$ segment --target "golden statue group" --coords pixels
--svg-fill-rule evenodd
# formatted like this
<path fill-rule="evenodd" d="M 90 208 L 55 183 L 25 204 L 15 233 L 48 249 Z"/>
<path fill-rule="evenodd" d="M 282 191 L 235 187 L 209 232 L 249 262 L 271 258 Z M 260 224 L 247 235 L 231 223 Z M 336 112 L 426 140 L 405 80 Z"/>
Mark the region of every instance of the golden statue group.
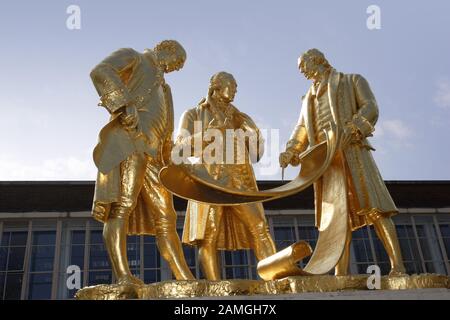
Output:
<path fill-rule="evenodd" d="M 91 77 L 100 97 L 100 105 L 107 109 L 111 117 L 109 123 L 100 131 L 98 144 L 94 151 L 94 160 L 98 169 L 93 208 L 93 218 L 104 223 L 103 236 L 117 284 L 143 284 L 130 273 L 127 256 L 127 235 L 155 235 L 160 253 L 167 262 L 177 280 L 195 280 L 183 256 L 181 241 L 176 232 L 176 213 L 173 206 L 173 193 L 188 199 L 182 242 L 198 247 L 199 259 L 205 277 L 209 280 L 221 280 L 217 250 L 253 249 L 259 263 L 258 268 L 263 279 L 268 280 L 290 275 L 289 269 L 298 269 L 300 274 L 309 275 L 326 274 L 334 267 L 336 275 L 347 275 L 349 271 L 351 232 L 368 224 L 373 226 L 389 257 L 391 265 L 390 277 L 405 274 L 400 247 L 391 217 L 398 212 L 370 153 L 373 149 L 367 138 L 372 135 L 378 116 L 377 103 L 367 81 L 361 75 L 340 73 L 333 68 L 319 50 L 311 49 L 302 54 L 298 61 L 299 70 L 313 83 L 303 99 L 299 120 L 279 159 L 281 168 L 301 165 L 302 171 L 296 180 L 277 189 L 259 191 L 251 164 L 262 157 L 264 141 L 260 131 L 251 118 L 232 105 L 237 89 L 237 82 L 231 74 L 221 71 L 211 77 L 206 97 L 182 115 L 178 136 L 172 140 L 174 119 L 171 89 L 164 79 L 164 74 L 181 69 L 186 61 L 186 52 L 178 42 L 166 39 L 153 48 L 140 53 L 132 49 L 121 49 L 112 53 L 93 69 Z M 284 254 L 277 252 L 269 230 L 262 202 L 292 194 L 314 183 L 316 225 L 319 230 L 319 239 L 310 262 L 302 271 L 291 257 L 294 251 Z M 244 134 L 243 144 L 237 144 L 238 134 L 229 139 L 227 133 L 238 131 Z M 302 242 L 298 245 L 304 249 L 300 259 L 312 252 L 308 244 Z M 173 161 L 182 150 L 182 161 Z M 223 153 L 227 155 L 227 161 L 223 161 Z M 229 153 L 238 157 L 228 158 Z M 291 265 L 286 267 L 287 259 Z"/>

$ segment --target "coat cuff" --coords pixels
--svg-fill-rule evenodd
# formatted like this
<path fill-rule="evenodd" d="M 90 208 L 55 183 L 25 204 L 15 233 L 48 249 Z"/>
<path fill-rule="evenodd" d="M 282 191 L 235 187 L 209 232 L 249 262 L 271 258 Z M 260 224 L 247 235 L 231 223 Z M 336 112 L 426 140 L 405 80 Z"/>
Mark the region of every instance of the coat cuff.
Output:
<path fill-rule="evenodd" d="M 295 139 L 290 139 L 286 144 L 286 151 L 292 152 L 295 155 L 297 155 L 302 151 L 303 147 L 302 143 L 299 141 Z"/>
<path fill-rule="evenodd" d="M 375 129 L 373 125 L 364 117 L 360 115 L 356 114 L 353 118 L 352 123 L 353 126 L 360 132 L 363 137 L 366 137 L 371 136 Z"/>
<path fill-rule="evenodd" d="M 121 88 L 123 89 L 118 89 L 110 92 L 106 94 L 101 97 L 101 105 L 108 109 L 109 113 L 114 113 L 122 107 L 127 105 L 131 99 L 130 97 L 127 89 Z"/>
<path fill-rule="evenodd" d="M 290 163 L 293 166 L 298 166 L 300 162 L 299 157 L 299 153 L 297 150 L 297 148 L 299 144 L 299 142 L 295 140 L 289 140 L 286 145 L 286 152 L 288 152 L 292 153 L 293 156 L 292 157 Z"/>

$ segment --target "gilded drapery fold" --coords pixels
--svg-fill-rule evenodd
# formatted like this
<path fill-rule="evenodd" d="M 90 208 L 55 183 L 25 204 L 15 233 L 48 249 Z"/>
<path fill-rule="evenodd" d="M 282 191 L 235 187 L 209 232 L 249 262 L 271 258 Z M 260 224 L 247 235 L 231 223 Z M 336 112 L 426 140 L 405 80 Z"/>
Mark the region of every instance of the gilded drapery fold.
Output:
<path fill-rule="evenodd" d="M 371 153 L 372 147 L 366 138 L 372 135 L 378 116 L 378 108 L 377 103 L 368 83 L 361 75 L 351 74 L 343 74 L 332 70 L 328 79 L 328 92 L 329 102 L 334 121 L 341 134 L 345 125 L 357 128 L 359 139 L 342 148 L 338 148 L 343 157 L 342 168 L 347 177 L 345 185 L 348 202 L 349 217 L 352 230 L 372 223 L 370 216 L 374 214 L 390 216 L 396 214 L 398 211 L 391 197 L 381 176 Z M 299 154 L 310 145 L 314 145 L 316 134 L 312 121 L 312 115 L 311 88 L 303 100 L 300 118 L 290 139 L 287 144 L 287 149 Z M 314 184 L 316 215 L 316 223 L 320 228 L 321 220 L 321 213 L 323 209 L 323 191 L 332 189 L 337 186 L 328 185 L 341 182 L 325 181 L 321 178 Z"/>

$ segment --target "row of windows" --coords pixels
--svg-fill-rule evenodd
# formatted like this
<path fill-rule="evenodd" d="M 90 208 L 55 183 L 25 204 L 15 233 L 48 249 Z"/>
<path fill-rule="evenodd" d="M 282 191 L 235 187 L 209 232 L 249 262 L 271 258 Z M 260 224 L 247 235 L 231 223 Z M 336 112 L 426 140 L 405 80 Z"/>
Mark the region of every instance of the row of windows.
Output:
<path fill-rule="evenodd" d="M 1 241 L 0 252 L 0 295 L 5 299 L 18 299 L 20 297 L 25 270 L 24 264 L 27 247 L 27 242 L 28 232 L 3 232 Z M 28 299 L 34 299 L 45 298 L 41 294 L 51 288 L 53 270 L 55 246 L 55 231 L 37 231 L 33 233 L 33 239 L 31 245 L 31 252 L 29 262 L 29 266 L 27 269 L 27 275 L 30 286 L 28 292 Z"/>
<path fill-rule="evenodd" d="M 107 253 L 103 242 L 101 225 L 89 219 L 75 221 L 42 221 L 35 220 L 25 228 L 4 223 L 0 246 L 0 299 L 33 299 L 72 298 L 77 289 L 68 290 L 66 284 L 67 277 L 66 268 L 71 265 L 77 265 L 81 270 L 81 282 L 82 286 L 114 282 Z M 412 217 L 395 217 L 397 231 L 406 268 L 409 274 L 429 272 L 434 273 L 449 274 L 450 238 L 450 216 L 418 216 Z M 150 283 L 173 278 L 169 267 L 159 254 L 154 236 L 129 236 L 127 247 L 129 263 L 131 271 L 146 283 Z M 376 264 L 380 266 L 383 274 L 388 274 L 390 265 L 386 252 L 372 227 L 366 227 L 353 232 L 351 252 L 351 273 L 365 273 L 369 265 Z M 314 248 L 317 241 L 318 231 L 313 225 L 310 216 L 269 216 L 269 223 L 278 251 L 299 240 L 306 240 Z M 222 275 L 223 279 L 257 279 L 255 256 L 251 250 L 221 252 Z M 204 278 L 198 262 L 198 252 L 194 247 L 184 246 L 185 258 L 194 275 L 198 278 Z M 304 266 L 309 261 L 306 259 L 300 263 Z M 182 228 L 177 229 L 181 237 Z"/>
<path fill-rule="evenodd" d="M 450 245 L 449 236 L 450 228 L 447 220 L 437 221 L 435 217 L 428 216 L 419 216 L 415 217 L 395 217 L 393 221 L 397 220 L 396 229 L 401 248 L 403 260 L 408 274 L 431 273 L 449 274 L 449 269 Z M 383 274 L 387 274 L 390 269 L 389 259 L 387 254 L 373 227 L 365 227 L 352 232 L 351 259 L 351 270 L 355 273 L 365 273 L 369 265 L 376 264 L 380 267 Z M 294 242 L 300 240 L 305 240 L 310 243 L 313 249 L 317 241 L 318 233 L 317 228 L 312 228 L 308 226 L 297 225 L 297 227 L 289 224 L 289 217 L 287 221 L 274 221 L 274 232 L 277 248 L 277 250 L 281 249 Z M 303 266 L 307 263 L 309 259 L 305 259 L 301 264 Z M 276 226 L 280 224 L 283 226 Z"/>

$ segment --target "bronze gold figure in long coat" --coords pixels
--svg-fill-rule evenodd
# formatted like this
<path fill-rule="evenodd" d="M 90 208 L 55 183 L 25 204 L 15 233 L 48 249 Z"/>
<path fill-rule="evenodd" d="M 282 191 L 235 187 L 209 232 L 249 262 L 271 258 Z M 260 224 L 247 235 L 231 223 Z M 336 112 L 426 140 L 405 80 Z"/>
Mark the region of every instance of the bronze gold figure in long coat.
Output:
<path fill-rule="evenodd" d="M 235 96 L 237 85 L 233 76 L 225 72 L 219 72 L 212 77 L 207 97 L 202 100 L 197 106 L 186 111 L 182 116 L 180 124 L 180 130 L 184 135 L 179 134 L 176 140 L 176 146 L 180 148 L 184 144 L 189 146 L 188 151 L 202 159 L 208 175 L 225 187 L 243 190 L 257 190 L 256 181 L 251 163 L 251 159 L 256 162 L 262 154 L 262 136 L 258 128 L 249 116 L 241 112 L 231 104 Z M 269 231 L 262 204 L 258 203 L 230 206 L 214 205 L 189 201 L 187 208 L 183 234 L 183 242 L 192 245 L 197 245 L 199 249 L 199 258 L 204 274 L 208 280 L 220 280 L 220 271 L 217 254 L 217 250 L 253 249 L 258 260 L 263 259 L 275 253 L 275 247 Z M 209 143 L 203 138 L 200 153 L 196 153 L 192 140 L 208 134 L 212 130 L 216 130 L 224 137 L 222 143 L 217 144 L 218 148 L 222 148 L 224 157 L 218 161 L 208 161 L 204 155 Z M 228 130 L 240 130 L 255 138 L 256 148 L 251 148 L 248 141 L 244 144 L 240 144 L 235 140 L 225 138 Z M 230 150 L 237 157 L 232 157 L 235 161 L 229 163 L 225 157 L 226 151 Z M 239 152 L 242 152 L 242 161 L 239 161 Z"/>
<path fill-rule="evenodd" d="M 142 283 L 132 275 L 128 267 L 126 240 L 127 235 L 155 235 L 160 253 L 168 263 L 177 280 L 185 280 L 194 278 L 185 261 L 180 240 L 176 232 L 176 213 L 174 209 L 172 195 L 158 181 L 158 171 L 169 162 L 172 145 L 173 121 L 173 108 L 170 87 L 164 82 L 164 74 L 183 68 L 186 57 L 185 49 L 177 42 L 172 40 L 161 41 L 153 50 L 148 49 L 141 53 L 129 48 L 119 49 L 106 58 L 92 70 L 91 77 L 101 100 L 100 104 L 108 110 L 111 115 L 109 123 L 101 130 L 98 143 L 94 151 L 94 161 L 99 170 L 96 185 L 92 212 L 95 219 L 104 223 L 103 236 L 115 276 L 119 284 L 126 283 Z"/>
<path fill-rule="evenodd" d="M 314 82 L 304 97 L 299 120 L 286 147 L 286 151 L 280 154 L 280 164 L 283 168 L 289 164 L 298 165 L 298 155 L 307 148 L 325 140 L 323 130 L 331 122 L 335 125 L 340 136 L 338 148 L 330 167 L 314 185 L 316 212 L 316 224 L 320 229 L 328 221 L 322 221 L 322 212 L 333 210 L 348 213 L 348 232 L 345 248 L 335 270 L 336 275 L 344 275 L 348 273 L 349 261 L 349 248 L 351 240 L 351 232 L 366 225 L 373 225 L 376 232 L 387 252 L 391 263 L 391 275 L 405 273 L 400 246 L 391 216 L 396 215 L 398 211 L 388 191 L 371 154 L 374 149 L 367 139 L 374 132 L 378 114 L 377 102 L 365 78 L 357 74 L 344 74 L 333 69 L 321 52 L 316 49 L 310 49 L 299 58 L 299 68 L 306 78 Z"/>

